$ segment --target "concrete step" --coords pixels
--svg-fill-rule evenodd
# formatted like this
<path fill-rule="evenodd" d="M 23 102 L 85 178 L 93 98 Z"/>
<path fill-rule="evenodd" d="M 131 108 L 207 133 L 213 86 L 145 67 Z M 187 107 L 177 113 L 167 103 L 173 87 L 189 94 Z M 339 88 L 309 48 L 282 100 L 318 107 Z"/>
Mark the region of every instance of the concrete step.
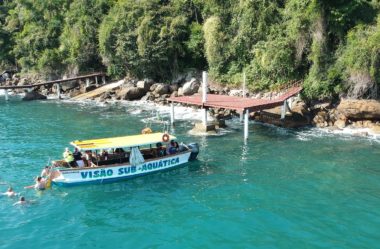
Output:
<path fill-rule="evenodd" d="M 94 98 L 104 93 L 113 89 L 121 86 L 124 82 L 124 80 L 123 80 L 116 82 L 105 85 L 98 88 L 92 91 L 78 95 L 70 99 L 73 100 L 80 101 L 89 99 Z"/>

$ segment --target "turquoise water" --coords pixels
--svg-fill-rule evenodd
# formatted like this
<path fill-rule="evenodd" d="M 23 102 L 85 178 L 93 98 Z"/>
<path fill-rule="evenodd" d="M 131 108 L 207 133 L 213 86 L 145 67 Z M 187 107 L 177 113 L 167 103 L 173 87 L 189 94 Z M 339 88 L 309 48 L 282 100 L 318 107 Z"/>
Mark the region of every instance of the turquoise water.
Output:
<path fill-rule="evenodd" d="M 91 105 L 64 103 L 52 101 L 27 103 L 15 100 L 6 103 L 0 98 L 0 183 L 0 191 L 5 192 L 8 183 L 35 203 L 24 207 L 11 206 L 17 200 L 0 196 L 0 248 L 218 248 L 380 248 L 380 143 L 374 140 L 322 133 L 316 130 L 287 130 L 250 123 L 250 137 L 246 146 L 242 140 L 242 127 L 237 120 L 229 121 L 229 128 L 221 135 L 207 138 L 189 135 L 188 130 L 193 127 L 190 121 L 180 120 L 175 128 L 175 134 L 187 142 L 194 141 L 202 145 L 199 160 L 182 169 L 112 184 L 83 186 L 72 188 L 54 188 L 41 193 L 34 190 L 24 190 L 23 186 L 33 184 L 33 176 L 37 175 L 50 158 L 58 158 L 71 140 L 139 133 L 152 115 L 152 108 L 138 104 L 99 107 Z M 152 126 L 154 130 L 163 130 L 162 124 L 153 121 Z"/>

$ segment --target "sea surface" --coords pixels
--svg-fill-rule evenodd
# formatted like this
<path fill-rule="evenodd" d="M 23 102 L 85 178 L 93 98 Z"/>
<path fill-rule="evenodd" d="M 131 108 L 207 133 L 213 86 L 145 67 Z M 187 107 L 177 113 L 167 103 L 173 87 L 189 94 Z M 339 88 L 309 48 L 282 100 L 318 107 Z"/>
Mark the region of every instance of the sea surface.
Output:
<path fill-rule="evenodd" d="M 188 132 L 201 114 L 190 108 L 176 108 L 177 125 L 173 129 L 164 124 L 169 118 L 169 109 L 138 102 L 115 104 L 73 103 L 57 100 L 26 102 L 13 98 L 7 103 L 0 96 L 0 192 L 5 192 L 9 185 L 33 202 L 26 206 L 12 206 L 18 199 L 0 196 L 0 248 L 170 248 L 376 248 L 380 248 L 380 143 L 378 139 L 357 137 L 343 134 L 333 134 L 314 129 L 288 130 L 251 122 L 249 128 L 250 135 L 247 144 L 243 140 L 243 127 L 237 118 L 226 122 L 228 127 L 218 135 L 209 137 L 193 135 Z M 41 192 L 22 187 L 33 184 L 33 179 L 50 160 L 59 159 L 70 141 L 140 133 L 146 125 L 159 132 L 169 128 L 182 141 L 200 143 L 201 150 L 197 160 L 180 169 L 111 184 L 82 186 L 69 188 L 54 188 Z"/>

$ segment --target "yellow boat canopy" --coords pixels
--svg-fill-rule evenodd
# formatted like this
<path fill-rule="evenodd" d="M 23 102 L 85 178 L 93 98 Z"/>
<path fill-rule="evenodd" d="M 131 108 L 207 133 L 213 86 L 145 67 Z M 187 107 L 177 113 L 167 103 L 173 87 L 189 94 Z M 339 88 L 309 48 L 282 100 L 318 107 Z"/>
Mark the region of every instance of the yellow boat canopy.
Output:
<path fill-rule="evenodd" d="M 88 140 L 77 140 L 69 143 L 74 146 L 80 150 L 93 150 L 108 149 L 128 147 L 134 147 L 147 145 L 154 144 L 159 142 L 163 142 L 163 135 L 166 133 L 151 133 L 149 134 L 145 134 L 128 136 L 108 138 Z M 176 140 L 176 136 L 169 135 L 169 140 Z"/>

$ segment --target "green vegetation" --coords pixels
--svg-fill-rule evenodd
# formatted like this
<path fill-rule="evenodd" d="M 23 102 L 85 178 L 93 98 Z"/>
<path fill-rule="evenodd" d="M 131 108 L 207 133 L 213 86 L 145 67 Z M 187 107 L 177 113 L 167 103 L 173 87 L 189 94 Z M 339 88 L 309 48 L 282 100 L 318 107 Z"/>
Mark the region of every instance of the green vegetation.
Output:
<path fill-rule="evenodd" d="M 240 84 L 244 71 L 251 89 L 269 89 L 278 87 L 291 81 L 300 80 L 304 82 L 306 96 L 313 98 L 324 98 L 345 94 L 357 98 L 377 96 L 380 82 L 380 5 L 378 0 L 210 0 L 20 0 L 0 2 L 0 68 L 15 67 L 21 68 L 23 72 L 38 72 L 50 77 L 57 77 L 64 74 L 74 74 L 89 71 L 106 70 L 114 78 L 128 75 L 141 78 L 151 78 L 168 82 L 190 69 L 208 70 L 215 81 L 228 84 Z"/>

